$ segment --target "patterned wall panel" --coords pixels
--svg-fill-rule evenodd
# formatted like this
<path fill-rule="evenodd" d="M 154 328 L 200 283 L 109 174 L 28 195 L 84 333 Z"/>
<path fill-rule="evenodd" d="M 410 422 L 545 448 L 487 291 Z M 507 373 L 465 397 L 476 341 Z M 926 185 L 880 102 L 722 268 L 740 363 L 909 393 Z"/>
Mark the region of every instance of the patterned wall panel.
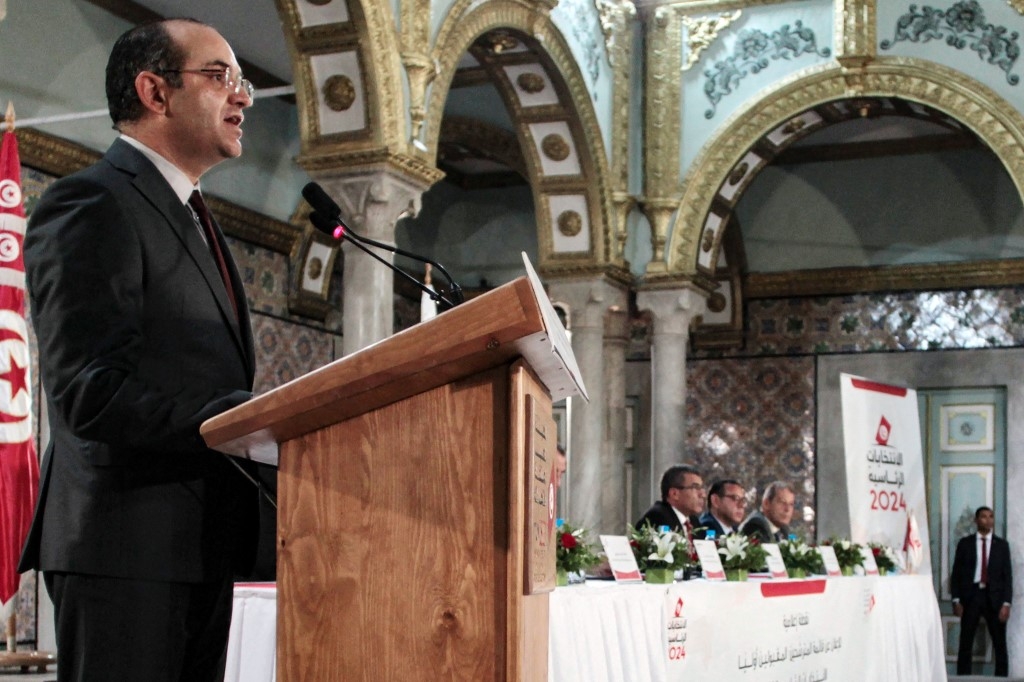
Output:
<path fill-rule="evenodd" d="M 815 414 L 815 381 L 813 356 L 694 360 L 687 363 L 687 399 L 688 449 L 694 464 L 703 471 L 706 483 L 724 477 L 737 478 L 748 490 L 748 513 L 759 505 L 760 496 L 768 483 L 780 479 L 791 482 L 797 494 L 797 511 L 794 517 L 794 531 L 812 539 L 814 535 L 813 510 L 805 520 L 801 510 L 815 508 L 815 461 L 814 444 Z"/>

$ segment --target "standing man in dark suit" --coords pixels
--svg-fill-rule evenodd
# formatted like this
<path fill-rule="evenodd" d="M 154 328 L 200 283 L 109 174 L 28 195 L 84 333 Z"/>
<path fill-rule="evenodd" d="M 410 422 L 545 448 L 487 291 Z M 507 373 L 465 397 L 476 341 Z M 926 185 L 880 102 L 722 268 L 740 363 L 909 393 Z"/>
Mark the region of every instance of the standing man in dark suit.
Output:
<path fill-rule="evenodd" d="M 975 516 L 977 533 L 962 538 L 957 545 L 950 581 L 954 614 L 961 619 L 960 638 L 957 665 L 957 675 L 971 675 L 972 648 L 979 619 L 984 618 L 993 643 L 995 658 L 995 676 L 1008 677 L 1008 657 L 1006 637 L 1006 623 L 1010 615 L 1012 599 L 1012 574 L 1009 545 L 1007 541 L 994 535 L 994 511 L 984 505 L 977 509 Z"/>
<path fill-rule="evenodd" d="M 223 679 L 234 571 L 248 570 L 256 547 L 258 492 L 225 457 L 206 448 L 198 431 L 203 420 L 250 399 L 255 365 L 249 315 L 242 284 L 223 237 L 198 195 L 200 177 L 221 160 L 240 156 L 243 110 L 252 104 L 252 85 L 242 77 L 234 52 L 216 30 L 193 20 L 171 20 L 138 27 L 118 38 L 107 64 L 106 89 L 111 118 L 120 135 L 99 163 L 56 182 L 42 197 L 28 223 L 24 260 L 52 433 L 42 466 L 39 502 L 20 569 L 40 568 L 55 609 L 59 681 L 207 682 Z"/>
<path fill-rule="evenodd" d="M 697 518 L 703 509 L 705 501 L 705 491 L 702 477 L 696 468 L 688 464 L 680 464 L 669 467 L 663 474 L 660 485 L 661 491 L 661 500 L 655 502 L 634 525 L 638 529 L 649 523 L 655 529 L 665 526 L 691 539 Z"/>

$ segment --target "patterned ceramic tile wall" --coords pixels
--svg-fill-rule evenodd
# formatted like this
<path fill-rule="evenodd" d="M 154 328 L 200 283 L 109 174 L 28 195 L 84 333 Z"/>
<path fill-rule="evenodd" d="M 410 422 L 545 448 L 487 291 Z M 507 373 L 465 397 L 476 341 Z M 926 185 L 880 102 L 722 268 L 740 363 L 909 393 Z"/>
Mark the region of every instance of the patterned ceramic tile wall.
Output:
<path fill-rule="evenodd" d="M 698 360 L 687 363 L 687 397 L 688 449 L 708 484 L 718 478 L 736 478 L 748 489 L 748 513 L 759 505 L 760 496 L 767 484 L 778 479 L 789 481 L 797 493 L 797 513 L 794 517 L 793 531 L 813 538 L 813 512 L 815 501 L 814 427 L 815 423 L 814 362 L 812 356 Z M 804 506 L 809 508 L 807 518 L 802 518 Z"/>

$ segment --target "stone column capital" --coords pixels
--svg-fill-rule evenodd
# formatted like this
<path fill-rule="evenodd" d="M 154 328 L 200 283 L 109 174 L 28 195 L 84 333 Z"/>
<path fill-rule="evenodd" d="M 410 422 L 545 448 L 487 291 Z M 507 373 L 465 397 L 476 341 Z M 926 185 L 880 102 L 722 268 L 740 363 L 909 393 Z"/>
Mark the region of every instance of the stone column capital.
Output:
<path fill-rule="evenodd" d="M 706 310 L 707 294 L 693 287 L 684 287 L 676 289 L 643 290 L 638 293 L 637 303 L 640 310 L 649 310 L 653 316 L 653 323 L 652 335 L 669 334 L 688 335 L 691 320 Z"/>
<path fill-rule="evenodd" d="M 608 312 L 618 310 L 626 310 L 628 303 L 626 286 L 602 275 L 591 279 L 581 280 L 548 280 L 549 296 L 553 301 L 565 303 L 569 307 L 570 317 L 570 325 L 571 329 L 592 328 L 604 329 Z"/>

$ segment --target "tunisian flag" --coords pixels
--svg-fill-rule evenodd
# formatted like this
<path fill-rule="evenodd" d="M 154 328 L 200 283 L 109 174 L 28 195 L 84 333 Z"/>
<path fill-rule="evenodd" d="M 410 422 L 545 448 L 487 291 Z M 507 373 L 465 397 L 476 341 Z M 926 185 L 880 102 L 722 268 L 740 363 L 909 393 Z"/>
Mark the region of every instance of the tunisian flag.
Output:
<path fill-rule="evenodd" d="M 22 546 L 30 524 L 38 491 L 39 471 L 32 433 L 32 403 L 30 395 L 30 359 L 27 328 L 24 315 L 25 275 L 22 248 L 26 226 L 20 179 L 20 162 L 15 134 L 9 130 L 4 132 L 0 154 L 0 602 L 6 602 L 18 591 L 19 581 L 17 566 Z"/>

